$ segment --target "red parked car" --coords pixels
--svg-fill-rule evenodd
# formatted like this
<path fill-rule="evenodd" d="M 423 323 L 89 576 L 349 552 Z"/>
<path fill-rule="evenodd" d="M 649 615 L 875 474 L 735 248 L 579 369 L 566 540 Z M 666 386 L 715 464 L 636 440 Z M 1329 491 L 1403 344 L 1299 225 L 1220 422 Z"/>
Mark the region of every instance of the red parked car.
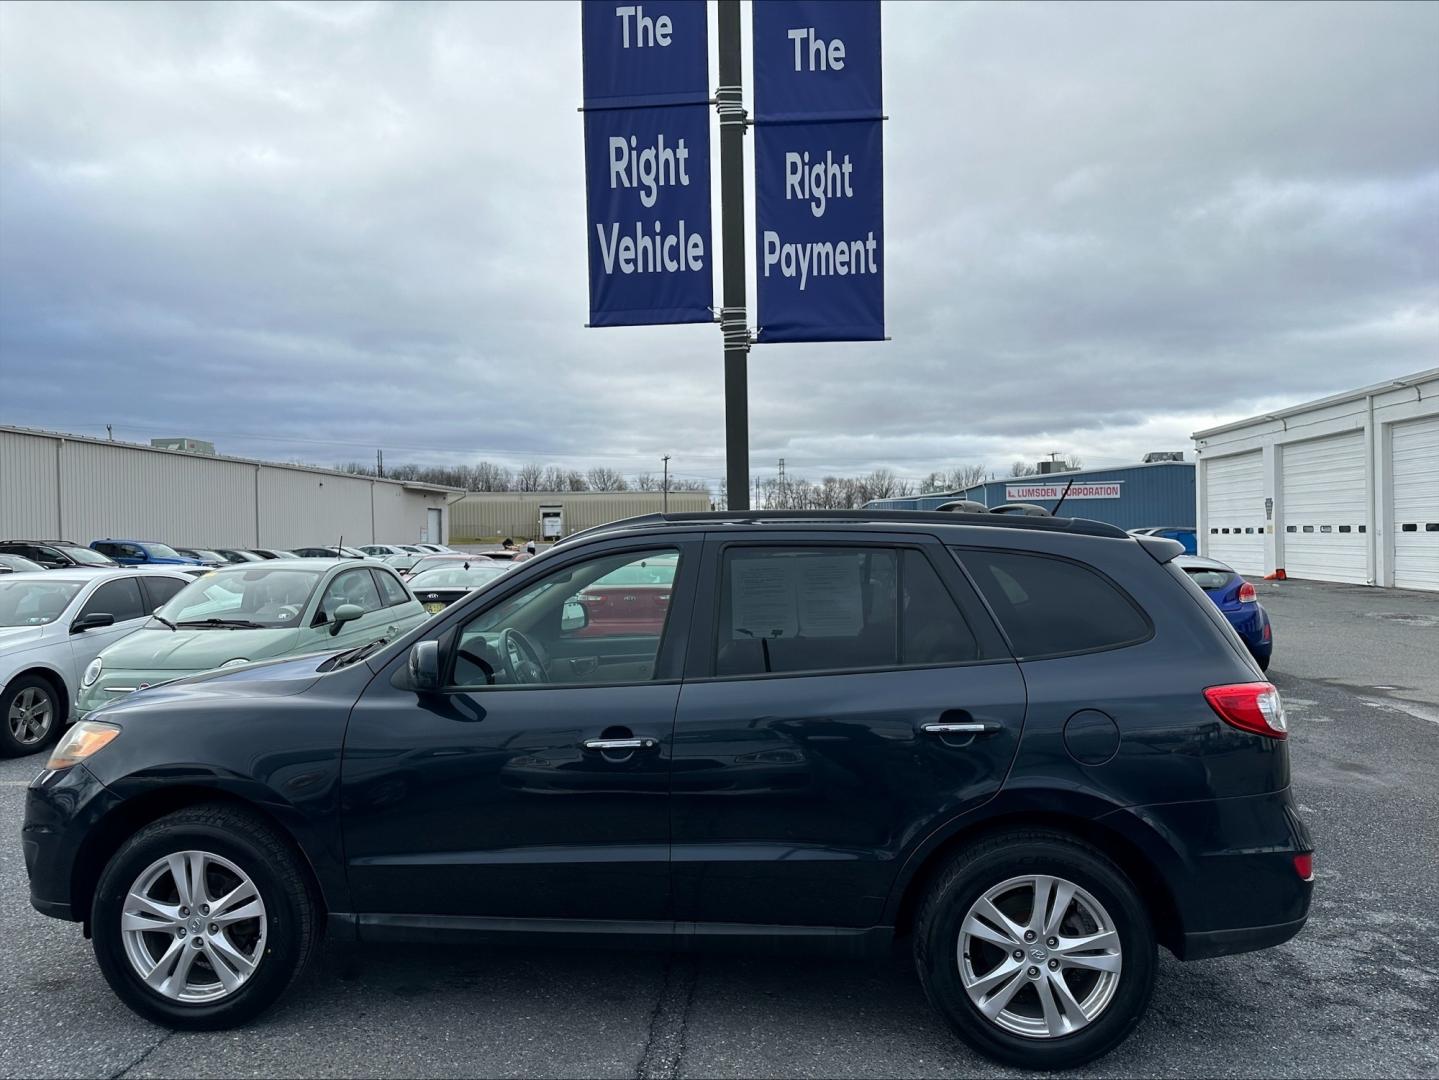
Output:
<path fill-rule="evenodd" d="M 569 601 L 564 612 L 564 624 L 573 637 L 615 637 L 633 635 L 658 635 L 662 633 L 669 604 L 678 557 L 670 553 L 623 566 L 589 585 Z"/>

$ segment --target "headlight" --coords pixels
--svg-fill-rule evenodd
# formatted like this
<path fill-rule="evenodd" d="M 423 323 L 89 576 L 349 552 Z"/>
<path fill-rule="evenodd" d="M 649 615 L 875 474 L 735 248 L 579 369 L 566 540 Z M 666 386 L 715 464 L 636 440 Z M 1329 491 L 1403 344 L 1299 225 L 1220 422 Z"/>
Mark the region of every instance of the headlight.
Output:
<path fill-rule="evenodd" d="M 87 688 L 93 685 L 99 677 L 103 668 L 103 663 L 101 658 L 97 656 L 89 664 L 84 671 L 82 677 L 82 687 Z"/>
<path fill-rule="evenodd" d="M 71 728 L 54 750 L 46 765 L 46 769 L 57 770 L 68 768 L 87 759 L 104 747 L 120 734 L 121 728 L 117 725 L 95 721 L 82 720 Z"/>
<path fill-rule="evenodd" d="M 218 666 L 221 668 L 227 668 L 246 664 L 251 661 L 247 658 L 233 658 Z"/>

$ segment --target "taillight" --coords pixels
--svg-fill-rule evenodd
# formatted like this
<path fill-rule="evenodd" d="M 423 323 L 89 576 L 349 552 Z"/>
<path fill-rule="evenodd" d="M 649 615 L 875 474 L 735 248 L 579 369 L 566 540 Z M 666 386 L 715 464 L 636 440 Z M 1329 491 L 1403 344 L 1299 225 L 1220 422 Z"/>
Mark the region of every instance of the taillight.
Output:
<path fill-rule="evenodd" d="M 1238 592 L 1238 601 L 1242 603 L 1252 603 L 1257 602 L 1257 592 L 1253 584 L 1246 581 L 1242 583 Z"/>
<path fill-rule="evenodd" d="M 1313 853 L 1294 855 L 1293 862 L 1296 872 L 1303 881 L 1313 881 Z"/>
<path fill-rule="evenodd" d="M 1287 738 L 1287 724 L 1279 693 L 1272 684 L 1265 681 L 1209 687 L 1204 692 L 1207 702 L 1223 720 L 1236 728 L 1260 735 L 1280 739 Z"/>

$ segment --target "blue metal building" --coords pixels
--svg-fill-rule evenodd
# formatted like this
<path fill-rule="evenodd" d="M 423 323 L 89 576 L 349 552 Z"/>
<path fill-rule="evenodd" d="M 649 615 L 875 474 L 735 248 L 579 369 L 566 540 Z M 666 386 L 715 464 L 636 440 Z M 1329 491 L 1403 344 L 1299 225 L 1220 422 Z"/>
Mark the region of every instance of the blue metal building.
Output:
<path fill-rule="evenodd" d="M 1068 484 L 1070 489 L 1060 511 L 1063 517 L 1081 517 L 1110 523 L 1125 529 L 1154 526 L 1194 527 L 1196 518 L 1195 465 L 1191 462 L 1164 461 L 1113 468 L 1080 470 L 990 481 L 966 490 L 910 497 L 873 500 L 865 508 L 929 510 L 956 499 L 971 499 L 991 507 L 1008 502 L 1028 502 L 1053 511 Z"/>

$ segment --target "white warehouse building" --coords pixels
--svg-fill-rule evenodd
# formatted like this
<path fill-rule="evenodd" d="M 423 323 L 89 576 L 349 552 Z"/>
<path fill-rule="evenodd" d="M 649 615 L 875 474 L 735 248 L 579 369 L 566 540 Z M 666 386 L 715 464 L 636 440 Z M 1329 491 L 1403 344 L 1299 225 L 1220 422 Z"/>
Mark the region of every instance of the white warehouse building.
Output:
<path fill-rule="evenodd" d="M 148 540 L 193 547 L 262 547 L 329 546 L 343 540 L 348 545 L 376 543 L 446 542 L 450 503 L 463 496 L 460 490 L 427 484 L 366 477 L 325 469 L 166 449 L 89 437 L 0 426 L 0 539 L 67 539 L 83 544 L 106 538 Z"/>
<path fill-rule="evenodd" d="M 1282 569 L 1287 577 L 1439 591 L 1439 372 L 1437 368 L 1264 415 L 1194 433 L 1197 455 L 1197 524 L 1199 553 L 1224 561 L 1245 575 L 1269 575 Z"/>

